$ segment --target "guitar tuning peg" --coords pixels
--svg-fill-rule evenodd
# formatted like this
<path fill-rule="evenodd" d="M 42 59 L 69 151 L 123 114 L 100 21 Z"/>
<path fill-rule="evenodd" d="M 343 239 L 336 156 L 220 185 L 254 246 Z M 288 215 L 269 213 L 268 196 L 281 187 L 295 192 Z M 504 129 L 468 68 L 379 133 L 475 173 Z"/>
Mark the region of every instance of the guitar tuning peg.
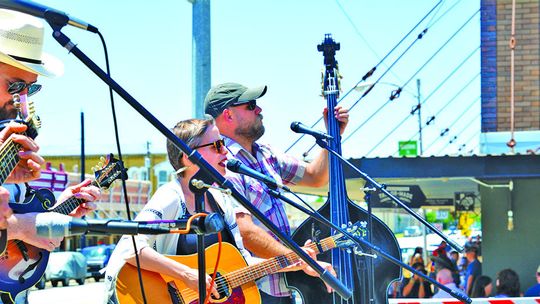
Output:
<path fill-rule="evenodd" d="M 343 229 L 347 228 L 347 225 L 346 224 L 342 224 L 341 227 Z"/>
<path fill-rule="evenodd" d="M 102 168 L 103 167 L 103 163 L 102 162 L 98 162 L 97 165 L 97 167 Z"/>
<path fill-rule="evenodd" d="M 100 160 L 101 163 L 105 163 L 106 160 L 102 155 L 99 160 Z"/>

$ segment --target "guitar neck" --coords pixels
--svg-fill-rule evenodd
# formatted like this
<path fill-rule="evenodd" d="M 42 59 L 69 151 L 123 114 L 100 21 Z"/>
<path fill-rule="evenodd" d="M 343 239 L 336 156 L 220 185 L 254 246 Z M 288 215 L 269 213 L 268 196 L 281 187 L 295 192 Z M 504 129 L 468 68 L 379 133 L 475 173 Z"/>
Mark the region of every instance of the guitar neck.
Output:
<path fill-rule="evenodd" d="M 20 144 L 13 142 L 11 138 L 8 138 L 4 145 L 0 149 L 0 185 L 4 184 L 8 177 L 15 168 L 20 159 L 19 160 L 18 152 L 21 148 Z"/>
<path fill-rule="evenodd" d="M 299 261 L 300 259 L 296 253 L 291 252 L 285 255 L 278 256 L 267 260 L 229 273 L 224 276 L 232 288 L 240 286 L 246 283 L 251 282 L 264 276 L 271 274 L 276 273 L 282 269 L 291 265 Z M 310 244 L 308 247 L 319 254 L 331 249 L 336 248 L 336 243 L 334 237 L 329 237 L 321 240 L 320 245 L 322 250 L 321 252 L 316 244 Z"/>
<path fill-rule="evenodd" d="M 76 196 L 71 196 L 70 198 L 53 208 L 52 208 L 47 211 L 68 215 L 80 205 L 85 202 L 85 200 L 74 197 Z M 91 185 L 98 186 L 96 182 L 92 181 Z"/>

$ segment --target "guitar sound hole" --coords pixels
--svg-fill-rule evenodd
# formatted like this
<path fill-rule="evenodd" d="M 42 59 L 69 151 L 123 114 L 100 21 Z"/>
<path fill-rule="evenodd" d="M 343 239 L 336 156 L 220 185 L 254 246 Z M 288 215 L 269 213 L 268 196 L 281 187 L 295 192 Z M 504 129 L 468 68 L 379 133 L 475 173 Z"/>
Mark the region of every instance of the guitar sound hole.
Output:
<path fill-rule="evenodd" d="M 231 294 L 229 285 L 225 278 L 223 278 L 219 271 L 216 275 L 215 284 L 217 284 L 217 289 L 219 293 L 219 298 L 217 298 L 213 295 L 210 296 L 214 300 L 220 300 L 228 298 Z"/>

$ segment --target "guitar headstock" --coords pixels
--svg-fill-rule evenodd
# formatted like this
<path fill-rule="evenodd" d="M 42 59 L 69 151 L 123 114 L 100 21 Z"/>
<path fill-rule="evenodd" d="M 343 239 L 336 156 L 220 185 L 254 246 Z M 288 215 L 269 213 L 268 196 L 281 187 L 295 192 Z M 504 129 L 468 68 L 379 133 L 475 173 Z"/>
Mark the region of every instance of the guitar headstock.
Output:
<path fill-rule="evenodd" d="M 95 178 L 94 184 L 102 189 L 108 189 L 116 179 L 127 179 L 127 171 L 124 167 L 122 162 L 114 157 L 112 153 L 107 155 L 107 159 L 103 159 L 104 163 L 98 165 L 98 168 L 94 170 Z"/>
<path fill-rule="evenodd" d="M 14 94 L 12 98 L 13 98 L 14 106 L 18 109 L 19 113 L 18 114 L 20 119 L 27 125 L 26 135 L 33 139 L 38 135 L 38 131 L 41 126 L 41 121 L 39 117 L 35 112 L 34 103 L 27 99 L 27 95 L 25 93 L 24 95 Z"/>

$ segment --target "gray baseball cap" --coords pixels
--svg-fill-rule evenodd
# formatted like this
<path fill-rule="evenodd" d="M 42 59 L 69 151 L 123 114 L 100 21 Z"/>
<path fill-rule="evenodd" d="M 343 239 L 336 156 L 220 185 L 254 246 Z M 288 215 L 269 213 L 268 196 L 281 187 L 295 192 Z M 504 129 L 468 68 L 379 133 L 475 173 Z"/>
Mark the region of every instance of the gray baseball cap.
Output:
<path fill-rule="evenodd" d="M 212 87 L 207 94 L 204 103 L 205 109 L 205 113 L 210 115 L 215 118 L 221 114 L 223 110 L 233 105 L 239 105 L 261 97 L 267 92 L 267 86 L 261 86 L 253 88 L 249 88 L 237 83 L 224 83 Z"/>

